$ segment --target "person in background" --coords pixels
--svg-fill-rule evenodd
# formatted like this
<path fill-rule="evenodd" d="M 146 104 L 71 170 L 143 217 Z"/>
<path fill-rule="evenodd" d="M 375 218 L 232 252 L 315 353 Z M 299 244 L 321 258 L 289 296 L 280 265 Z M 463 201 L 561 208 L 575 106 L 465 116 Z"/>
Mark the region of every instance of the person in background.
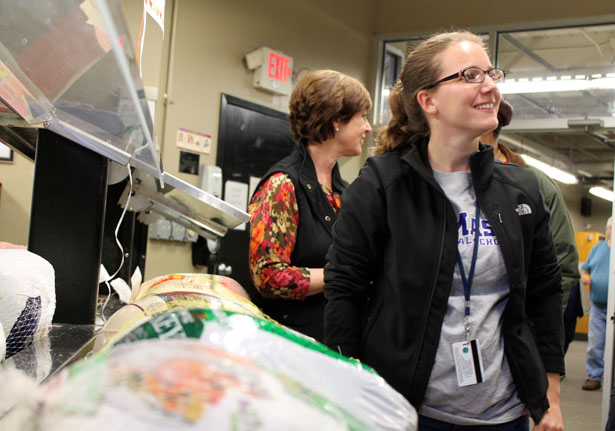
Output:
<path fill-rule="evenodd" d="M 579 301 L 577 301 L 580 275 L 579 270 L 579 261 L 574 232 L 567 208 L 559 187 L 552 179 L 539 169 L 530 167 L 538 178 L 540 192 L 544 202 L 550 212 L 549 226 L 552 234 L 558 262 L 562 272 L 562 308 L 564 311 L 565 335 L 564 352 L 573 338 L 580 306 Z M 513 115 L 513 107 L 506 101 L 502 99 L 498 112 L 498 127 L 482 136 L 480 141 L 494 147 L 495 159 L 505 163 L 514 163 L 525 167 L 529 167 L 523 158 L 498 141 L 501 130 L 510 123 Z M 574 299 L 569 310 L 567 306 L 569 298 Z"/>
<path fill-rule="evenodd" d="M 563 317 L 564 321 L 564 351 L 566 354 L 570 344 L 573 340 L 576 332 L 576 327 L 578 319 L 584 316 L 584 309 L 582 303 L 580 288 L 580 283 L 576 283 L 571 289 L 568 301 L 565 308 Z"/>
<path fill-rule="evenodd" d="M 337 161 L 342 156 L 360 156 L 365 137 L 371 130 L 367 115 L 372 103 L 368 91 L 359 81 L 342 73 L 330 70 L 320 70 L 308 74 L 298 82 L 290 97 L 290 124 L 297 146 L 292 153 L 269 169 L 258 185 L 249 206 L 251 216 L 249 258 L 251 277 L 260 297 L 252 299 L 266 314 L 283 324 L 319 341 L 323 340 L 323 316 L 325 301 L 323 294 L 323 270 L 326 252 L 331 242 L 331 227 L 336 220 L 340 205 L 340 196 L 348 184 L 341 178 Z"/>
<path fill-rule="evenodd" d="M 586 353 L 586 362 L 587 378 L 582 387 L 583 390 L 591 391 L 600 389 L 604 368 L 604 354 L 607 313 L 609 266 L 610 256 L 612 219 L 609 218 L 606 225 L 606 239 L 597 243 L 592 249 L 587 260 L 581 266 L 581 284 L 589 288 L 591 303 L 588 333 L 588 341 Z"/>
<path fill-rule="evenodd" d="M 325 343 L 334 350 L 356 358 L 374 368 L 419 411 L 419 430 L 529 430 L 528 414 L 532 416 L 537 431 L 564 429 L 560 406 L 560 374 L 564 373 L 563 337 L 561 299 L 561 275 L 548 225 L 549 217 L 539 191 L 537 178 L 528 169 L 511 164 L 495 163 L 493 149 L 478 142 L 481 135 L 498 127 L 497 114 L 501 96 L 496 84 L 504 80 L 505 72 L 492 66 L 480 37 L 466 31 L 439 34 L 420 43 L 407 57 L 400 76 L 389 97 L 392 119 L 377 139 L 376 156 L 368 158 L 357 179 L 345 191 L 325 269 Z"/>

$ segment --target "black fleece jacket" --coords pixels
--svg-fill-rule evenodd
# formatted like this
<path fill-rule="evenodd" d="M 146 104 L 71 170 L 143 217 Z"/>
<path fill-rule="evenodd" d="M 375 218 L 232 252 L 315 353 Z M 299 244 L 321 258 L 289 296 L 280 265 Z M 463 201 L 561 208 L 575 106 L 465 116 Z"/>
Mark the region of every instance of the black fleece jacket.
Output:
<path fill-rule="evenodd" d="M 418 409 L 423 401 L 435 357 L 456 263 L 458 231 L 454 209 L 435 180 L 427 156 L 427 139 L 386 154 L 368 159 L 359 176 L 344 193 L 339 217 L 334 227 L 333 243 L 327 255 L 324 294 L 328 301 L 325 311 L 325 343 L 334 350 L 359 359 L 374 368 Z M 510 296 L 503 315 L 501 331 L 506 355 L 520 399 L 524 402 L 537 424 L 548 407 L 546 372 L 564 373 L 563 332 L 561 301 L 561 276 L 549 228 L 549 215 L 542 201 L 535 175 L 527 168 L 494 162 L 492 147 L 481 145 L 479 152 L 469 158 L 473 183 L 479 205 L 494 230 L 499 243 L 510 283 Z"/>

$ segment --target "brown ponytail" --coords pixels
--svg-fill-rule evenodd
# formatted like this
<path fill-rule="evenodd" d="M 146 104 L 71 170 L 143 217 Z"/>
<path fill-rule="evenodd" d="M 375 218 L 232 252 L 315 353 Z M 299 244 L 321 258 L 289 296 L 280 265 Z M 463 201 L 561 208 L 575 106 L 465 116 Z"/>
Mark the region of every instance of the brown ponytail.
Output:
<path fill-rule="evenodd" d="M 408 120 L 404 107 L 402 94 L 403 88 L 400 80 L 393 87 L 389 95 L 388 101 L 390 106 L 391 118 L 387 126 L 383 126 L 376 132 L 376 149 L 375 153 L 378 155 L 387 153 L 391 151 L 401 143 L 406 142 L 410 137 L 407 126 Z"/>

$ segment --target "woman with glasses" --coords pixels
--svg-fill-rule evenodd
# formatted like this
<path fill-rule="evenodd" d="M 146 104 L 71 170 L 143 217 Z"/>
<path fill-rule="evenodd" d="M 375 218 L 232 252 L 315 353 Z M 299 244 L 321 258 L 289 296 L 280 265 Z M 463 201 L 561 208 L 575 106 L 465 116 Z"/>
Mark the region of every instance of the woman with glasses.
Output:
<path fill-rule="evenodd" d="M 479 143 L 480 136 L 498 126 L 497 114 L 501 96 L 496 84 L 504 79 L 505 71 L 493 67 L 479 37 L 463 31 L 436 35 L 418 45 L 407 58 L 399 79 L 389 96 L 392 118 L 377 139 L 376 156 L 368 159 L 359 176 L 345 192 L 325 268 L 325 343 L 335 350 L 371 365 L 419 410 L 419 430 L 528 430 L 530 415 L 539 430 L 563 430 L 563 423 L 559 403 L 559 377 L 564 371 L 562 341 L 561 278 L 548 225 L 549 217 L 541 198 L 536 178 L 527 168 L 494 162 L 493 148 Z"/>

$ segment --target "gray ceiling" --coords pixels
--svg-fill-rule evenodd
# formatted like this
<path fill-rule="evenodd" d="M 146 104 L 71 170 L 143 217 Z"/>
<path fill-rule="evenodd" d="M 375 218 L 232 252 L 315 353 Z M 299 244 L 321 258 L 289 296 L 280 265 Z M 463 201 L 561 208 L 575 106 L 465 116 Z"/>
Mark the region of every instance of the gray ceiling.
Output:
<path fill-rule="evenodd" d="M 494 63 L 507 70 L 507 80 L 533 81 L 541 77 L 544 82 L 530 82 L 539 87 L 539 92 L 508 93 L 503 96 L 513 105 L 515 113 L 511 124 L 502 131 L 502 139 L 514 150 L 531 155 L 545 162 L 566 170 L 577 176 L 582 184 L 600 183 L 610 186 L 613 178 L 613 162 L 615 155 L 615 83 L 611 88 L 570 91 L 546 91 L 546 81 L 570 77 L 569 81 L 590 81 L 599 77 L 605 78 L 607 73 L 615 79 L 615 24 L 528 31 L 489 33 L 490 46 L 495 47 Z M 406 52 L 417 42 L 413 41 L 398 41 L 388 44 L 400 52 Z"/>
<path fill-rule="evenodd" d="M 528 152 L 533 152 L 544 161 L 565 169 L 578 176 L 581 181 L 587 183 L 604 182 L 609 185 L 613 175 L 613 160 L 615 156 L 615 88 L 589 90 L 508 94 L 504 96 L 515 108 L 514 120 L 505 132 L 511 144 Z M 497 64 L 508 71 L 508 77 L 516 80 L 527 79 L 568 76 L 572 81 L 576 77 L 585 81 L 615 73 L 615 25 L 602 25 L 545 30 L 499 33 L 497 43 Z"/>

